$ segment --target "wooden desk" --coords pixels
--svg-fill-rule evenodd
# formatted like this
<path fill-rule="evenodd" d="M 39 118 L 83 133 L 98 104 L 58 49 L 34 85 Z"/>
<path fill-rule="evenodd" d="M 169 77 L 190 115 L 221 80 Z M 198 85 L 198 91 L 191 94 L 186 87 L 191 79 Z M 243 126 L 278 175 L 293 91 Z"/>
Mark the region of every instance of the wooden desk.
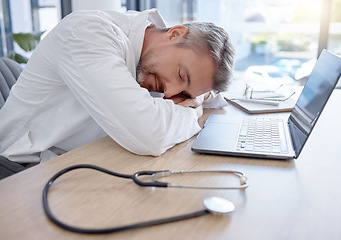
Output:
<path fill-rule="evenodd" d="M 23 172 L 0 181 L 0 239 L 45 239 L 201 239 L 263 239 L 275 240 L 282 239 L 341 239 L 340 223 L 341 219 L 341 146 L 340 142 L 341 126 L 341 113 L 340 109 L 341 91 L 335 92 L 316 126 L 299 159 L 287 162 L 283 161 L 260 160 L 219 156 L 201 155 L 191 152 L 192 139 L 176 146 L 159 157 L 138 156 L 126 151 L 109 138 L 104 138 Z M 175 223 L 107 235 L 82 235 L 63 230 L 51 223 L 45 216 L 42 205 L 42 190 L 48 179 L 58 171 L 68 166 L 81 163 L 95 164 L 122 173 L 133 173 L 140 170 L 185 169 L 233 169 L 242 171 L 247 174 L 250 186 L 244 191 L 236 190 L 200 190 L 143 188 L 136 185 L 129 180 L 116 178 L 88 170 L 80 170 L 57 180 L 50 193 L 49 199 L 54 213 L 68 222 L 79 226 L 102 227 L 114 226 L 186 213 L 202 209 L 201 200 L 209 196 L 218 196 L 231 200 L 236 206 L 236 211 L 224 216 L 205 216 Z M 223 114 L 242 114 L 228 105 L 224 110 L 217 111 Z M 225 181 L 224 177 L 219 176 L 209 180 L 215 183 Z M 183 179 L 189 182 L 200 179 L 190 177 Z"/>

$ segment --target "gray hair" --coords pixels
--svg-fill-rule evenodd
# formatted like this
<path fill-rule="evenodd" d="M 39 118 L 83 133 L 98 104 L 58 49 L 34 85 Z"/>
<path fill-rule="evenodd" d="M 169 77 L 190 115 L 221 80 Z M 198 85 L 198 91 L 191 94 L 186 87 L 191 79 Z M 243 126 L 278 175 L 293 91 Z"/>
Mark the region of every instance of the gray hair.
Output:
<path fill-rule="evenodd" d="M 190 47 L 195 51 L 200 53 L 204 51 L 209 52 L 214 60 L 216 67 L 216 71 L 214 75 L 214 79 L 213 90 L 220 91 L 226 91 L 232 77 L 233 73 L 235 51 L 232 43 L 229 36 L 223 28 L 219 27 L 212 23 L 204 22 L 189 22 L 182 25 L 190 29 L 186 37 L 186 40 L 178 44 L 179 46 L 184 47 Z M 162 29 L 163 31 L 171 29 L 170 28 L 166 29 Z"/>

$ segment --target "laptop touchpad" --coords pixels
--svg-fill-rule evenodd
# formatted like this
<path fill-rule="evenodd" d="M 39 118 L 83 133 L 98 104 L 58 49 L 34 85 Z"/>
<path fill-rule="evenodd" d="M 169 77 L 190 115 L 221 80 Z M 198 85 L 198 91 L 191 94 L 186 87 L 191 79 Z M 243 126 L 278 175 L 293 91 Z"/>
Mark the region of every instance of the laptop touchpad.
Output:
<path fill-rule="evenodd" d="M 207 123 L 201 133 L 200 133 L 193 146 L 193 148 L 202 149 L 231 150 L 235 150 L 240 124 L 238 123 L 229 123 L 215 122 Z"/>

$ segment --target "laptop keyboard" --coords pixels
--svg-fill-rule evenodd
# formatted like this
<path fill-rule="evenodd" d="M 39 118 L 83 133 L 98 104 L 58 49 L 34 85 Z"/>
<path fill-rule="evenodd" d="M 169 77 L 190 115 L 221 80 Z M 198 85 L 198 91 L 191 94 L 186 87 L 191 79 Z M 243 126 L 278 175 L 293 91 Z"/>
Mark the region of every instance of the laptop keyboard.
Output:
<path fill-rule="evenodd" d="M 239 134 L 237 145 L 237 151 L 244 151 L 259 152 L 280 154 L 281 153 L 287 153 L 288 151 L 286 142 L 285 137 L 284 129 L 283 120 L 279 119 L 263 118 L 255 118 L 245 117 L 242 122 L 241 128 Z"/>

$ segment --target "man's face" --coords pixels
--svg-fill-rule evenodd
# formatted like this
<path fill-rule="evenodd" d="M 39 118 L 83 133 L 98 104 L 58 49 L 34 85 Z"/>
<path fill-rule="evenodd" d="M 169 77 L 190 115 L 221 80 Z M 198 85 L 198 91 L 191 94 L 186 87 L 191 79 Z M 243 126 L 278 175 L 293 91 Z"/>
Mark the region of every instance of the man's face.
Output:
<path fill-rule="evenodd" d="M 156 48 L 153 48 L 146 52 L 141 57 L 137 71 L 139 84 L 150 91 L 164 92 L 165 98 L 171 98 L 179 94 L 185 95 L 188 97 L 193 98 L 211 90 L 213 83 L 214 66 L 213 59 L 207 54 L 198 54 L 191 49 L 177 46 L 174 44 L 170 44 Z"/>

